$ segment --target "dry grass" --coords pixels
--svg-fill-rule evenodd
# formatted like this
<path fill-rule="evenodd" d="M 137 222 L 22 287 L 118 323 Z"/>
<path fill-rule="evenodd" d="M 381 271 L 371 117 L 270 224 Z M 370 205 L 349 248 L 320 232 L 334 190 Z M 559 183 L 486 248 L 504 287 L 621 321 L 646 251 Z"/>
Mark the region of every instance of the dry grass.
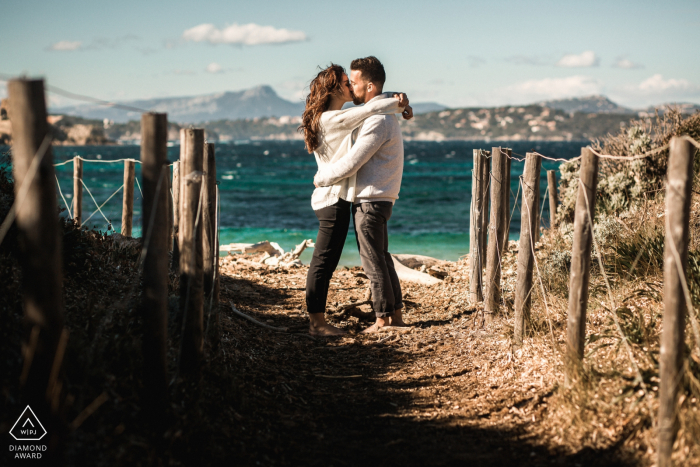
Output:
<path fill-rule="evenodd" d="M 623 219 L 601 216 L 596 221 L 596 228 L 607 232 L 607 236 L 596 230 L 605 272 L 611 284 L 611 293 L 607 289 L 602 272 L 593 257 L 587 320 L 587 338 L 581 384 L 570 390 L 559 389 L 552 414 L 563 423 L 557 430 L 565 430 L 567 443 L 571 448 L 598 447 L 610 443 L 621 443 L 621 449 L 636 451 L 643 464 L 652 465 L 655 460 L 656 433 L 654 423 L 658 406 L 659 348 L 663 309 L 663 200 L 659 196 L 627 212 Z M 700 465 L 700 416 L 698 412 L 700 395 L 700 350 L 688 322 L 686 333 L 686 362 L 682 394 L 679 403 L 680 428 L 674 456 L 679 465 Z M 571 249 L 569 225 L 563 225 L 558 231 L 546 233 L 537 255 L 540 264 L 559 265 L 545 270 L 545 289 L 555 329 L 565 330 L 568 293 L 568 264 L 560 259 Z M 541 340 L 546 338 L 544 322 L 546 314 L 539 289 L 533 312 L 533 328 Z M 690 267 L 689 280 L 697 298 L 698 268 Z M 700 197 L 694 197 L 692 207 L 693 226 L 700 212 Z M 623 347 L 623 338 L 628 343 L 633 355 L 632 360 Z M 624 337 L 619 331 L 613 320 L 613 312 L 618 317 Z M 694 228 L 691 245 L 697 245 L 698 231 Z M 622 228 L 610 229 L 609 223 L 619 223 Z"/>

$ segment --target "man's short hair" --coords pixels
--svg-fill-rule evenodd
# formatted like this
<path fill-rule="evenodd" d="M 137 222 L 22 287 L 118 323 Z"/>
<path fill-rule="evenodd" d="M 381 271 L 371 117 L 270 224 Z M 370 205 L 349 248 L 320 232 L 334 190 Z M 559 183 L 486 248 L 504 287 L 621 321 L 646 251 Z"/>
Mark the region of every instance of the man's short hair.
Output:
<path fill-rule="evenodd" d="M 386 80 L 386 76 L 384 68 L 381 62 L 375 56 L 368 56 L 370 57 L 356 59 L 351 62 L 351 70 L 357 70 L 361 72 L 363 77 L 368 81 L 376 85 L 381 91 Z"/>

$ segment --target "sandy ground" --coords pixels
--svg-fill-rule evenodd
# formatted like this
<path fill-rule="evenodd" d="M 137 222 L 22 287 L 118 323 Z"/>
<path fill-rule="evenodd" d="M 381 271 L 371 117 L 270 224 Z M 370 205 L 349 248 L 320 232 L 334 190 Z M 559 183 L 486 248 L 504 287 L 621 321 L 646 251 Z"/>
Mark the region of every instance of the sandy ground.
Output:
<path fill-rule="evenodd" d="M 232 301 L 238 310 L 272 326 L 289 328 L 286 333 L 267 330 L 224 310 L 223 314 L 223 357 L 232 370 L 244 375 L 240 388 L 242 401 L 235 415 L 241 437 L 230 441 L 243 456 L 262 465 L 353 465 L 385 463 L 389 465 L 592 465 L 638 465 L 639 446 L 623 446 L 614 426 L 609 428 L 608 442 L 589 443 L 594 447 L 571 448 L 566 441 L 567 424 L 550 416 L 548 406 L 561 374 L 560 358 L 545 339 L 533 339 L 519 349 L 512 349 L 508 316 L 497 317 L 492 326 L 483 327 L 483 313 L 467 302 L 466 262 L 453 263 L 447 269 L 450 278 L 431 287 L 402 283 L 407 305 L 405 319 L 411 327 L 405 334 L 395 331 L 373 335 L 359 333 L 374 320 L 329 313 L 329 321 L 350 331 L 346 337 L 310 339 L 304 306 L 306 267 L 276 270 L 255 267 L 248 261 L 236 261 L 243 256 L 232 256 L 222 259 L 221 303 Z M 364 298 L 368 283 L 360 267 L 335 271 L 329 296 L 329 310 Z M 506 309 L 512 308 L 507 300 L 512 296 L 514 254 L 504 258 Z M 361 311 L 369 311 L 369 305 L 362 305 Z"/>

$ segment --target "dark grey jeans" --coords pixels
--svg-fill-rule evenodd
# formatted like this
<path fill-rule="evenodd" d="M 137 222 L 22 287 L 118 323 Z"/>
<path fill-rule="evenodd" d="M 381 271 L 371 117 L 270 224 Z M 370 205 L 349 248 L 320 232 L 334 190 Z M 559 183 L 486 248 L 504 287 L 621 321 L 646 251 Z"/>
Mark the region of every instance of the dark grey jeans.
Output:
<path fill-rule="evenodd" d="M 352 211 L 356 238 L 363 268 L 370 281 L 373 308 L 377 317 L 383 318 L 393 315 L 395 310 L 403 308 L 401 286 L 395 270 L 393 260 L 388 250 L 388 236 L 387 223 L 391 216 L 393 206 L 391 202 L 372 202 L 370 203 L 353 204 Z"/>

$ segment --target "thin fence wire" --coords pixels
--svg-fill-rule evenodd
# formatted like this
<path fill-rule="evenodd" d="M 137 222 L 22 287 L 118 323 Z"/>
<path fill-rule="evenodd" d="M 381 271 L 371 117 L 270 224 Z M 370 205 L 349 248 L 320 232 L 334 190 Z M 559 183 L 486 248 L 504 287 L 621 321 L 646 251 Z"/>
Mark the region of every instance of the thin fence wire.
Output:
<path fill-rule="evenodd" d="M 138 177 L 135 177 L 135 181 L 141 195 L 141 196 L 143 200 L 143 192 L 140 186 L 140 184 L 138 180 Z"/>
<path fill-rule="evenodd" d="M 58 178 L 56 174 L 54 174 L 56 179 L 56 181 L 60 195 L 63 200 L 65 205 L 68 212 L 69 217 L 72 218 L 74 217 L 71 212 L 71 210 L 61 189 L 61 187 Z"/>
<path fill-rule="evenodd" d="M 514 204 L 513 209 L 510 215 L 508 225 L 509 227 L 515 212 L 518 206 L 517 203 L 520 193 L 520 184 L 518 184 L 518 189 L 516 194 L 515 195 L 514 200 Z M 512 196 L 512 188 L 511 190 L 508 186 L 509 192 Z"/>
<path fill-rule="evenodd" d="M 535 270 L 537 271 L 538 281 L 540 285 L 542 297 L 545 307 L 546 315 L 549 328 L 552 345 L 553 350 L 558 351 L 560 350 L 556 344 L 556 341 L 553 332 L 553 328 L 551 320 L 550 313 L 546 296 L 546 292 L 543 283 L 542 278 L 537 259 L 537 256 L 534 247 L 533 232 L 530 233 L 530 246 L 535 266 Z M 528 214 L 528 219 L 532 219 L 532 213 L 526 203 L 526 206 Z M 523 176 L 520 176 L 520 183 L 524 184 Z M 524 193 L 524 186 L 523 191 Z"/>
<path fill-rule="evenodd" d="M 583 183 L 579 178 L 579 184 L 584 196 L 586 203 L 586 213 L 591 229 L 590 234 L 595 248 L 596 256 L 607 289 L 610 302 L 610 311 L 617 330 L 620 335 L 621 341 L 627 353 L 631 363 L 635 371 L 637 381 L 641 386 L 649 406 L 649 414 L 653 424 L 655 424 L 652 406 L 647 387 L 632 350 L 629 344 L 628 339 L 621 326 L 617 314 L 617 308 L 610 283 L 602 261 L 601 251 L 595 236 L 595 226 L 590 211 L 590 206 L 587 194 Z"/>
<path fill-rule="evenodd" d="M 101 212 L 100 213 L 108 224 L 109 227 L 111 227 L 112 223 L 105 215 L 100 208 L 102 207 L 124 187 L 123 183 L 102 205 L 98 205 L 94 197 L 85 183 L 81 178 L 81 182 L 97 207 L 97 210 L 90 215 L 83 223 L 82 221 L 81 227 L 85 225 L 91 217 L 92 218 L 97 212 Z"/>
<path fill-rule="evenodd" d="M 697 347 L 700 355 L 700 327 L 696 318 L 695 312 L 686 278 L 682 266 L 682 262 L 678 251 L 673 241 L 670 241 L 671 250 L 674 258 L 674 260 L 681 283 L 685 301 L 688 309 L 688 313 L 691 321 L 691 328 L 693 331 Z M 668 217 L 666 215 L 665 223 L 666 231 L 670 233 L 670 227 Z"/>
<path fill-rule="evenodd" d="M 542 198 L 542 204 L 538 219 L 537 218 L 538 226 L 538 231 L 542 224 L 542 216 L 547 199 L 548 191 L 549 187 L 547 186 L 545 190 L 545 192 Z"/>
<path fill-rule="evenodd" d="M 86 159 L 81 156 L 75 156 L 84 162 L 91 163 L 115 163 L 120 162 L 131 161 L 135 163 L 142 164 L 142 161 L 136 159 L 130 158 L 125 158 L 113 160 Z M 74 162 L 74 157 L 63 162 L 54 164 L 54 166 L 59 166 Z"/>

